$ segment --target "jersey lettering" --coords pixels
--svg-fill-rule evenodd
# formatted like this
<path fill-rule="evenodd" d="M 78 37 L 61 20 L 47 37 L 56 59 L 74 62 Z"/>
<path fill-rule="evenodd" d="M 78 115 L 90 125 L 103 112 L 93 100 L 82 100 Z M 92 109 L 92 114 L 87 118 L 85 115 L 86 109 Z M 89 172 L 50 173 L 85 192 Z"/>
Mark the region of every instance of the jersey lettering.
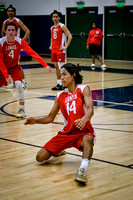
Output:
<path fill-rule="evenodd" d="M 72 110 L 75 115 L 76 113 L 76 104 L 75 100 L 73 101 L 72 102 L 70 106 L 69 103 L 71 102 L 69 102 L 65 105 L 67 105 L 67 112 L 69 116 L 69 111 L 71 111 L 72 113 Z"/>
<path fill-rule="evenodd" d="M 56 39 L 57 39 L 57 32 L 54 32 L 53 34 L 53 38 Z"/>

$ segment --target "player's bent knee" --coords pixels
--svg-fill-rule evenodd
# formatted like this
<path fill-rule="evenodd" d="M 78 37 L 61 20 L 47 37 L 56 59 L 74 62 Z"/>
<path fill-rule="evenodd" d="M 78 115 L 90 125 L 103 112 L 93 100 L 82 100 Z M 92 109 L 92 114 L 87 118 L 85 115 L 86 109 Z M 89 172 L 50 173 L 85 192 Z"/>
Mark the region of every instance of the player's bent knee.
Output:
<path fill-rule="evenodd" d="M 83 143 L 87 143 L 86 142 L 90 144 L 93 144 L 94 140 L 93 142 L 93 137 L 90 135 L 85 135 L 83 138 Z"/>
<path fill-rule="evenodd" d="M 25 100 L 24 95 L 24 89 L 22 87 L 22 82 L 20 81 L 15 81 L 15 85 L 17 90 L 19 102 L 24 102 L 24 98 Z"/>
<path fill-rule="evenodd" d="M 52 155 L 52 153 L 51 153 L 45 149 L 42 148 L 37 154 L 36 156 L 36 160 L 39 162 L 42 162 L 49 159 Z"/>
<path fill-rule="evenodd" d="M 23 88 L 22 87 L 22 82 L 20 81 L 15 81 L 15 85 L 17 90 L 19 91 L 17 92 L 22 92 Z"/>

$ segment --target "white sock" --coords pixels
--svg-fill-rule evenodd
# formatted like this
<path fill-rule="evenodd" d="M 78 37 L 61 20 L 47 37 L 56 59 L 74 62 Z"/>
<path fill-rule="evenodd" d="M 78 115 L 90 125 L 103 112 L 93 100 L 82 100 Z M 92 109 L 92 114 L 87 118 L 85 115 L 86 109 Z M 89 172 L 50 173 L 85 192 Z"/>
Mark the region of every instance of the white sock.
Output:
<path fill-rule="evenodd" d="M 25 79 L 22 79 L 22 81 L 25 85 L 26 82 Z"/>
<path fill-rule="evenodd" d="M 25 110 L 25 109 L 24 105 L 20 105 L 20 109 Z"/>
<path fill-rule="evenodd" d="M 59 85 L 62 85 L 62 83 L 61 79 L 58 79 L 57 82 Z"/>
<path fill-rule="evenodd" d="M 80 168 L 84 168 L 86 170 L 88 166 L 90 161 L 87 159 L 83 158 L 81 163 Z"/>

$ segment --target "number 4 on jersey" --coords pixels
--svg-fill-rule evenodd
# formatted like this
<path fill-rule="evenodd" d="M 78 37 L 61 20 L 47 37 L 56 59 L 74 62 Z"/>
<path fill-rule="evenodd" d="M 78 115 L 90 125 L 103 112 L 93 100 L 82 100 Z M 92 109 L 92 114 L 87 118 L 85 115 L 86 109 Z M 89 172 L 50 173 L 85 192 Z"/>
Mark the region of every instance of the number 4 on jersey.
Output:
<path fill-rule="evenodd" d="M 14 50 L 11 50 L 9 54 L 7 55 L 13 59 L 14 57 Z"/>
<path fill-rule="evenodd" d="M 74 101 L 73 100 L 70 106 L 69 104 L 70 102 L 67 103 L 67 112 L 69 116 L 69 112 L 72 111 L 73 111 L 74 114 L 76 114 L 76 102 Z"/>

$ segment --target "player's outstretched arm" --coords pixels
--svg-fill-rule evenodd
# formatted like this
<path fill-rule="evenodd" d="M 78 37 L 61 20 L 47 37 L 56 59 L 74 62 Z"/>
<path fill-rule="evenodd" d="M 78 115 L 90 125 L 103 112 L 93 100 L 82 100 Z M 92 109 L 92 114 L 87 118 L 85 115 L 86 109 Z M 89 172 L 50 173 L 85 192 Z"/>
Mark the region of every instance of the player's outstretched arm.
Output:
<path fill-rule="evenodd" d="M 58 98 L 56 97 L 54 104 L 54 105 L 51 110 L 49 114 L 47 116 L 40 118 L 34 118 L 32 117 L 27 119 L 24 124 L 26 125 L 30 124 L 28 125 L 39 124 L 47 124 L 53 122 L 59 110 Z"/>
<path fill-rule="evenodd" d="M 49 66 L 48 65 L 43 58 L 36 53 L 28 44 L 25 40 L 21 39 L 22 48 L 27 54 L 31 56 L 36 60 L 45 68 L 50 72 L 52 71 L 51 67 Z"/>

